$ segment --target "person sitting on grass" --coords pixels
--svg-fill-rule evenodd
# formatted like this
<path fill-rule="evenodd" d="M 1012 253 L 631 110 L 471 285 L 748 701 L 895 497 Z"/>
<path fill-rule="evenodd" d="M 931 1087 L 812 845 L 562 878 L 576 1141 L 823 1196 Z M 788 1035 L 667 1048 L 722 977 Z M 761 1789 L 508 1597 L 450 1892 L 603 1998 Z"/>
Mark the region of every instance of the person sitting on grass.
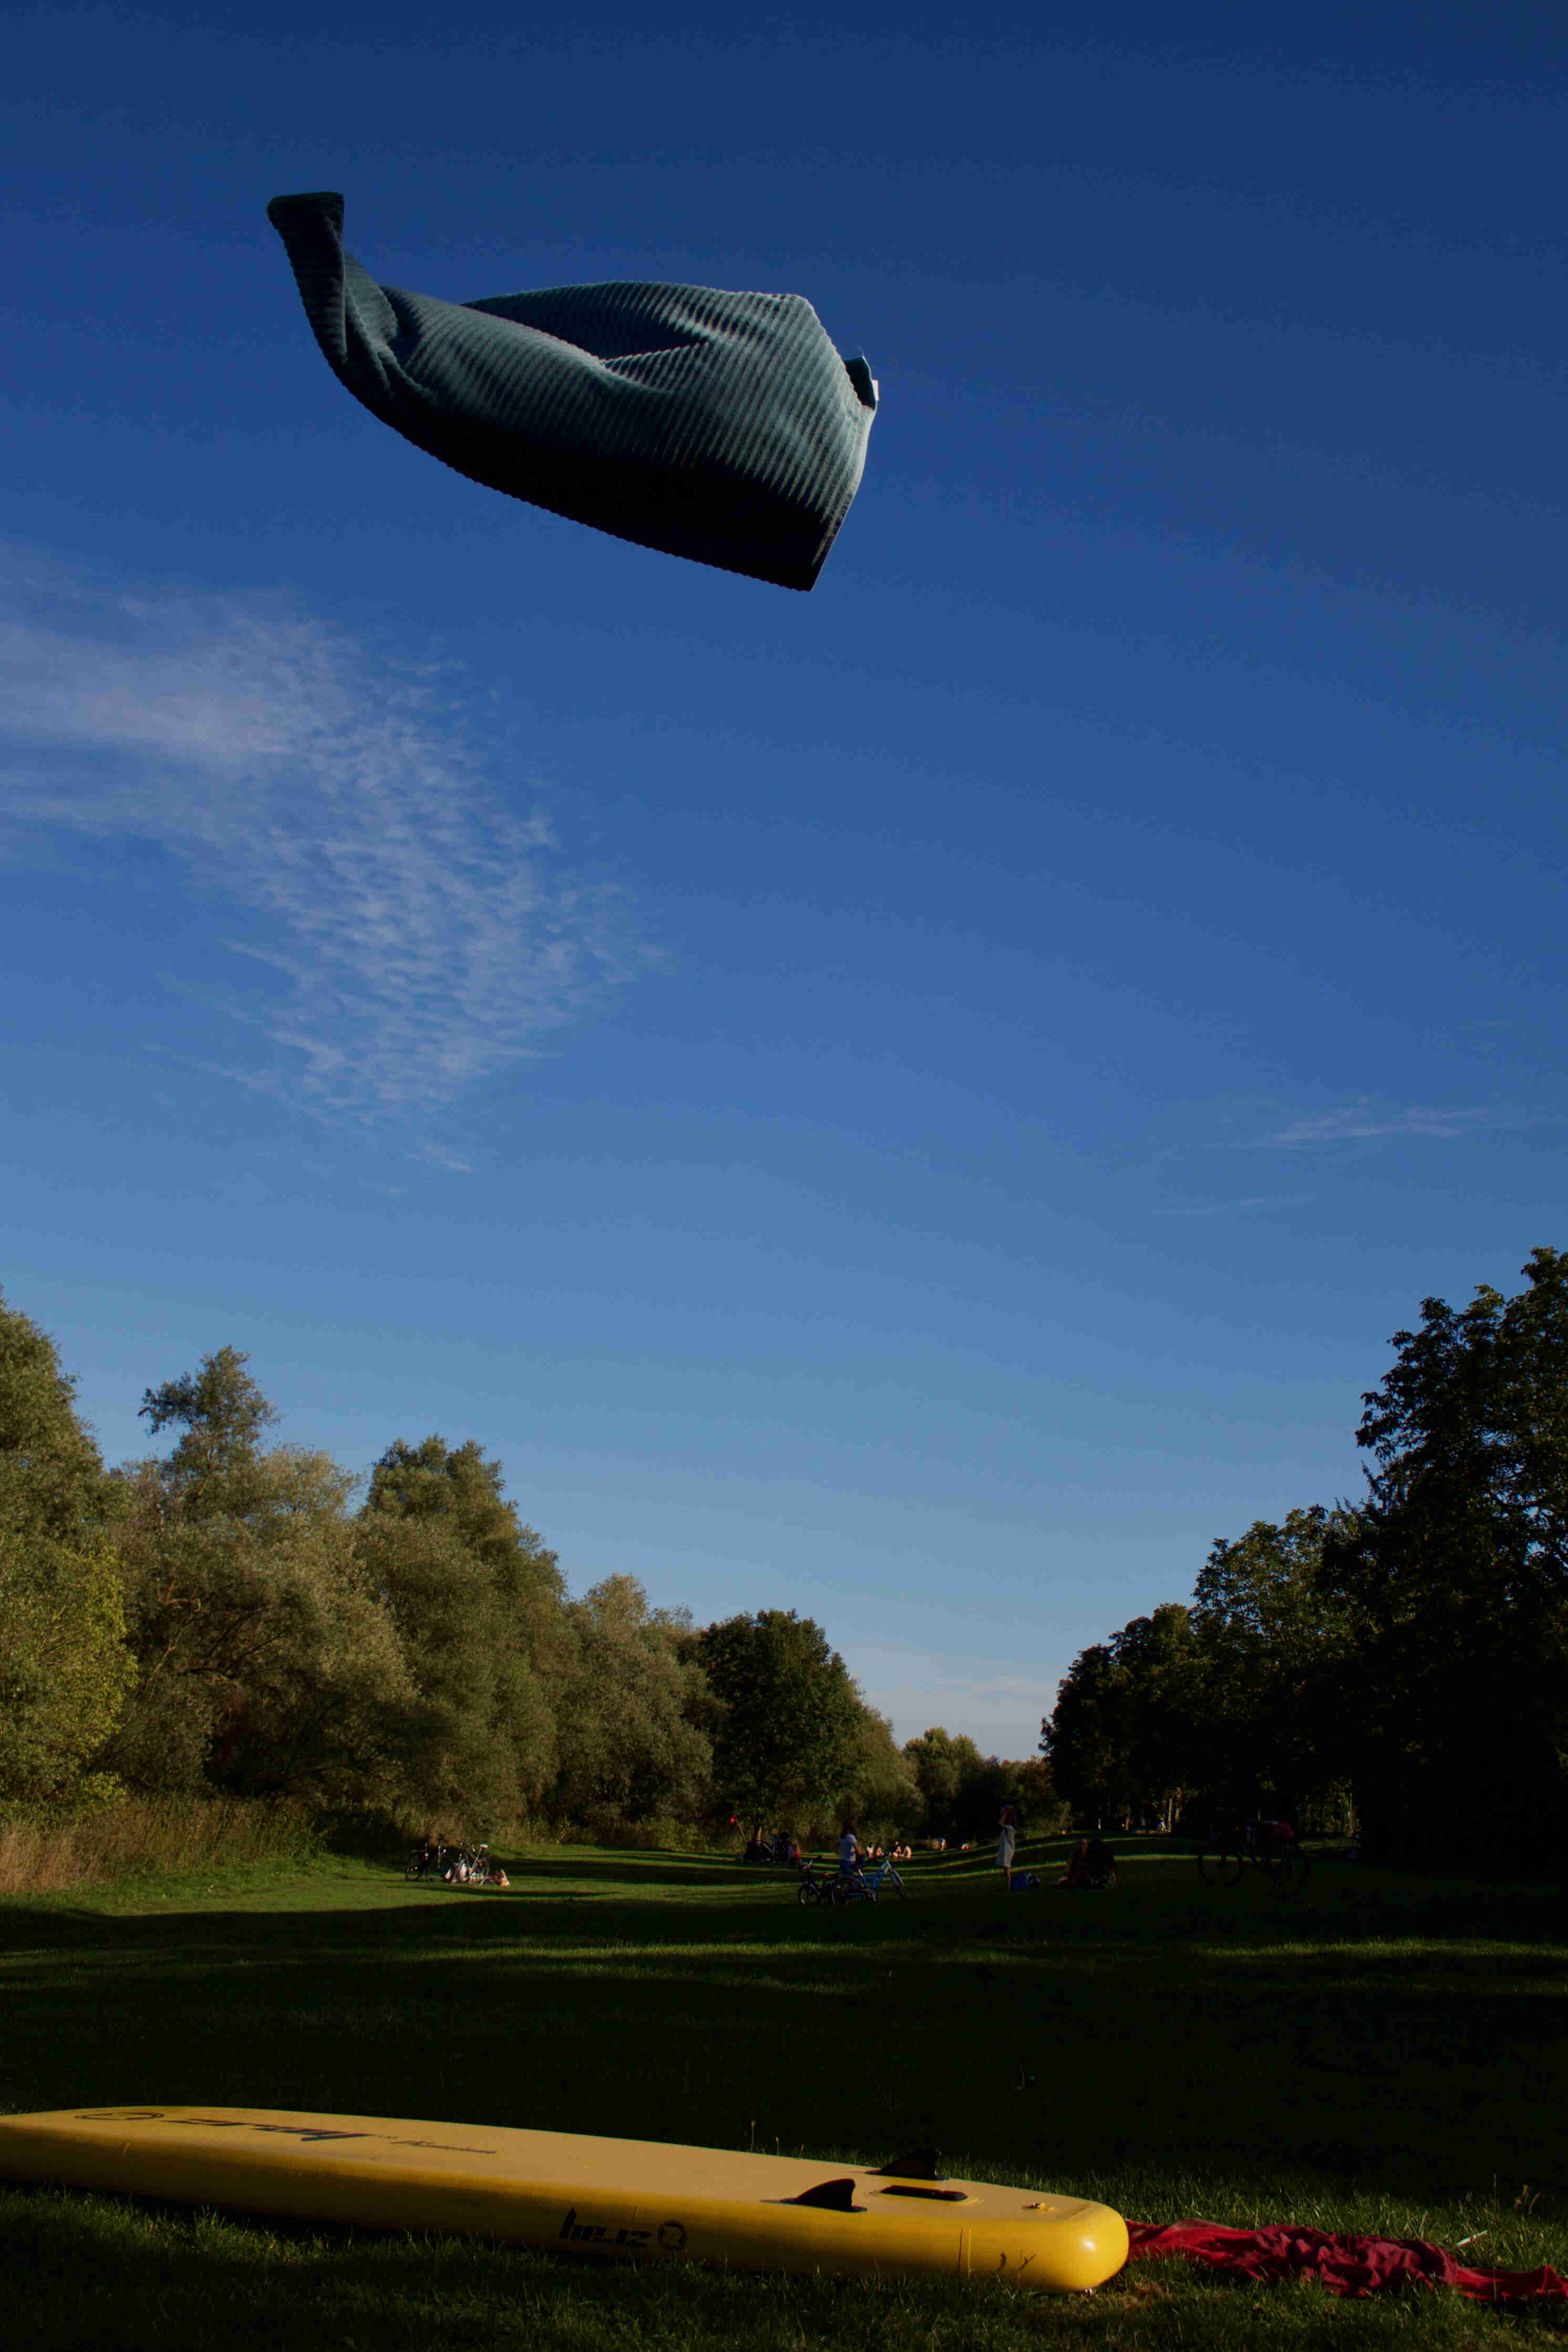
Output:
<path fill-rule="evenodd" d="M 1073 1890 L 1086 1887 L 1090 1884 L 1088 1866 L 1089 1839 L 1081 1836 L 1077 1842 L 1068 1858 L 1064 1873 L 1056 1883 L 1058 1887 Z"/>
<path fill-rule="evenodd" d="M 1112 1888 L 1117 1884 L 1118 1867 L 1115 1853 L 1104 1840 L 1096 1837 L 1088 1841 L 1086 1858 L 1087 1886 L 1096 1890 Z"/>

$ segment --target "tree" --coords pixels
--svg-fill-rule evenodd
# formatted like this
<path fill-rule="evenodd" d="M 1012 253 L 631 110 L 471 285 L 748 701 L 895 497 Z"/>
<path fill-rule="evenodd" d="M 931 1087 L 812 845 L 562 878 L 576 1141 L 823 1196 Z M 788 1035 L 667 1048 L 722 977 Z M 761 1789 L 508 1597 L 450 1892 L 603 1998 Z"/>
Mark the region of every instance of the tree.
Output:
<path fill-rule="evenodd" d="M 433 1434 L 416 1446 L 396 1440 L 378 1460 L 372 1474 L 365 1513 L 450 1524 L 468 1551 L 483 1564 L 498 1588 L 525 1613 L 535 1612 L 542 1627 L 551 1625 L 565 1593 L 557 1559 L 533 1529 L 523 1525 L 505 1494 L 500 1462 L 487 1458 L 474 1441 L 448 1449 L 440 1434 Z"/>
<path fill-rule="evenodd" d="M 1153 1809 L 1168 1819 L 1203 1773 L 1205 1701 L 1200 1656 L 1189 1611 L 1182 1604 L 1167 1603 L 1121 1627 L 1108 1643 L 1081 1653 L 1061 1685 L 1052 1716 L 1042 1726 L 1042 1749 L 1049 1759 L 1056 1784 L 1079 1818 L 1101 1828 L 1142 1810 Z"/>
<path fill-rule="evenodd" d="M 984 1754 L 969 1735 L 953 1735 L 939 1725 L 906 1743 L 903 1752 L 919 1793 L 919 1811 L 915 1826 L 928 1837 L 968 1842 L 994 1833 L 1003 1804 L 1010 1801 L 1018 1811 L 1026 1834 L 1047 1835 L 1063 1826 L 1064 1809 L 1048 1766 L 1039 1758 L 1018 1762 Z"/>
<path fill-rule="evenodd" d="M 921 1799 L 918 1827 L 927 1837 L 939 1838 L 960 1835 L 961 1794 L 984 1766 L 977 1744 L 966 1735 L 952 1735 L 938 1725 L 906 1743 L 904 1751 Z"/>
<path fill-rule="evenodd" d="M 394 1623 L 358 1569 L 348 1505 L 355 1480 L 322 1454 L 288 1445 L 263 1449 L 259 1434 L 277 1417 L 237 1350 L 223 1348 L 183 1378 L 147 1393 L 142 1411 L 156 1431 L 175 1424 L 183 1432 L 170 1455 L 129 1465 L 116 1475 L 116 1528 L 131 1642 L 142 1673 L 108 1754 L 117 1770 L 141 1787 L 217 1785 L 242 1794 L 309 1793 L 347 1802 L 384 1794 L 407 1684 Z"/>
<path fill-rule="evenodd" d="M 115 1553 L 100 1538 L 87 1537 L 77 1546 L 17 1535 L 9 1528 L 0 1528 L 0 1796 L 27 1799 L 65 1799 L 84 1787 L 90 1765 L 116 1727 L 137 1669 L 128 1649 Z"/>
<path fill-rule="evenodd" d="M 1542 1246 L 1523 1267 L 1527 1288 L 1510 1298 L 1486 1286 L 1460 1310 L 1434 1297 L 1423 1301 L 1419 1330 L 1394 1333 L 1395 1360 L 1380 1387 L 1367 1393 L 1357 1439 L 1372 1458 L 1366 1502 L 1352 1525 L 1325 1544 L 1324 1576 L 1357 1624 L 1352 1724 L 1357 1802 L 1373 1838 L 1530 1853 L 1568 1845 L 1568 1255 Z"/>
<path fill-rule="evenodd" d="M 396 1627 L 413 1693 L 401 1747 L 403 1791 L 431 1824 L 494 1822 L 542 1805 L 557 1769 L 556 1703 L 574 1669 L 558 1561 L 505 1497 L 500 1465 L 471 1442 L 452 1449 L 435 1433 L 416 1446 L 397 1440 L 374 1465 L 356 1530 L 356 1557 Z"/>
<path fill-rule="evenodd" d="M 605 1580 L 565 1610 L 574 1653 L 557 1694 L 558 1768 L 550 1807 L 557 1816 L 607 1836 L 666 1820 L 695 1821 L 709 1807 L 711 1747 L 700 1724 L 707 1696 L 703 1672 L 692 1651 L 689 1621 L 682 1614 L 651 1609 L 640 1582 L 622 1574 Z"/>
<path fill-rule="evenodd" d="M 852 1818 L 869 1839 L 883 1842 L 915 1832 L 921 1818 L 922 1803 L 919 1784 L 904 1752 L 897 1746 L 889 1719 L 868 1707 L 863 1707 L 842 1790 L 843 1814 Z M 816 1839 L 821 1831 L 832 1832 L 837 1825 L 819 1816 L 816 1822 L 795 1824 L 801 1833 Z"/>
<path fill-rule="evenodd" d="M 221 1481 L 224 1502 L 232 1508 L 239 1483 L 260 1459 L 260 1433 L 278 1419 L 277 1411 L 245 1370 L 247 1354 L 226 1346 L 203 1360 L 197 1370 L 145 1391 L 138 1417 L 145 1418 L 153 1435 L 174 1424 L 184 1433 L 163 1465 L 164 1486 L 193 1517 L 203 1507 L 203 1488 L 208 1482 Z"/>
<path fill-rule="evenodd" d="M 23 1312 L 8 1306 L 0 1293 L 0 1525 L 66 1539 L 101 1518 L 103 1473 L 96 1444 L 76 1412 L 76 1381 L 61 1369 L 54 1341 Z"/>
<path fill-rule="evenodd" d="M 1124 1687 L 1110 1644 L 1099 1643 L 1079 1653 L 1060 1684 L 1052 1714 L 1042 1723 L 1041 1750 L 1048 1761 L 1054 1780 L 1079 1820 L 1099 1829 L 1114 1822 L 1135 1794 L 1126 1716 Z"/>
<path fill-rule="evenodd" d="M 1059 1834 L 1070 1826 L 1073 1812 L 1057 1787 L 1049 1765 L 1042 1756 L 1005 1763 L 1002 1768 L 1009 1785 L 1009 1794 L 1020 1813 L 1025 1836 L 1039 1837 Z"/>
<path fill-rule="evenodd" d="M 75 1411 L 75 1382 L 62 1370 L 53 1342 L 30 1319 L 0 1298 L 0 1795 L 53 1798 L 70 1793 L 117 1722 L 135 1669 L 126 1644 L 116 1558 L 102 1530 L 104 1482 L 97 1448 Z"/>
<path fill-rule="evenodd" d="M 851 1774 L 863 1708 L 847 1667 L 816 1622 L 776 1610 L 733 1617 L 709 1626 L 697 1638 L 694 1651 L 706 1674 L 713 1700 L 712 1748 L 715 1788 L 758 1835 L 764 1824 L 796 1811 L 806 1814 L 843 1795 Z"/>
<path fill-rule="evenodd" d="M 1357 1516 L 1346 1507 L 1292 1509 L 1281 1524 L 1258 1520 L 1236 1541 L 1215 1540 L 1196 1582 L 1191 1616 L 1204 1667 L 1203 1735 L 1194 1745 L 1201 1780 L 1250 1808 L 1266 1793 L 1288 1813 L 1304 1798 L 1348 1778 L 1351 1730 L 1346 1711 L 1355 1632 L 1352 1612 L 1323 1578 L 1324 1545 L 1353 1540 Z"/>

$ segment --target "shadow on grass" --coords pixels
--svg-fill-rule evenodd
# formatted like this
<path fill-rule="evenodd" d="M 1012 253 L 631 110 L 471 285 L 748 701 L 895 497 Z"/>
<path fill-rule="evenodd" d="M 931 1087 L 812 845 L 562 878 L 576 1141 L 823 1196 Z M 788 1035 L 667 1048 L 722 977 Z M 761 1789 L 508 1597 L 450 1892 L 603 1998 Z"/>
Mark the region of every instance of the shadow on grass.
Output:
<path fill-rule="evenodd" d="M 1188 2179 L 1289 2171 L 1330 2193 L 1372 2183 L 1397 2197 L 1450 2197 L 1528 2179 L 1545 2215 L 1568 2212 L 1568 1980 L 1539 1903 L 1516 1902 L 1507 1921 L 1518 1950 L 1442 1899 L 1453 1933 L 1446 1944 L 1413 1903 L 1400 1939 L 1364 1941 L 1327 1885 L 1314 1912 L 1247 1887 L 1208 1905 L 1177 1874 L 1129 1898 L 1039 1907 L 993 1891 L 868 1912 L 621 1897 L 576 1907 L 544 1895 L 367 1909 L 117 1916 L 32 1906 L 3 1916 L 6 2011 L 27 2021 L 0 2047 L 0 2095 L 12 2108 L 186 2101 L 417 2116 L 882 2158 L 901 2142 L 935 2140 L 955 2168 L 1071 2189 L 1136 2162 Z"/>
<path fill-rule="evenodd" d="M 876 2161 L 911 2141 L 941 2146 L 952 2169 L 1103 2196 L 1142 2218 L 1298 2219 L 1334 2227 L 1486 2231 L 1484 2254 L 1564 2262 L 1550 2230 L 1568 2221 L 1568 2010 L 1562 1896 L 1526 1889 L 1466 1892 L 1321 1867 L 1300 1902 L 1250 1884 L 1220 1895 L 1201 1887 L 1187 1856 L 1151 1854 L 1114 1896 L 1005 1896 L 993 1874 L 916 1870 L 907 1905 L 823 1914 L 722 1861 L 565 1852 L 525 1859 L 510 1896 L 420 1895 L 355 1908 L 322 1876 L 304 1890 L 323 1907 L 120 1913 L 40 1902 L 0 1907 L 0 2100 L 12 2108 L 194 2101 L 541 2126 Z M 1433 2298 L 1414 2337 L 1406 2307 L 1330 2306 L 1317 2289 L 1257 2296 L 1161 2267 L 1081 2305 L 954 2286 L 864 2287 L 699 2272 L 588 2270 L 517 2250 L 238 2220 L 58 2192 L 8 2190 L 8 2346 L 201 2347 L 231 2342 L 347 2352 L 523 2341 L 565 2347 L 904 2347 L 1035 2352 L 1042 2341 L 1136 2347 L 1382 2340 L 1472 2344 L 1521 2326 Z"/>

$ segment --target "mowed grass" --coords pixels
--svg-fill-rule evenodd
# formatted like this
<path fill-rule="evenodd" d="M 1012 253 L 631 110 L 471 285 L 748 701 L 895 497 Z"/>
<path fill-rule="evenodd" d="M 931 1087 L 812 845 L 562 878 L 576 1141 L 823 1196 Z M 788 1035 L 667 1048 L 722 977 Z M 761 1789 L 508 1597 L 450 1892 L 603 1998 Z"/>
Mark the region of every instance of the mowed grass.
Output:
<path fill-rule="evenodd" d="M 1320 1856 L 1305 1896 L 1204 1889 L 1187 1852 L 1122 1841 L 1122 1885 L 1109 1895 L 1005 1895 L 986 1856 L 914 1864 L 906 1903 L 832 1914 L 798 1909 L 789 1876 L 700 1858 L 554 1848 L 508 1857 L 512 1891 L 475 1895 L 406 1885 L 386 1867 L 329 1858 L 0 1905 L 0 2105 L 8 2110 L 181 2101 L 358 2112 L 663 2138 L 877 2163 L 910 2142 L 935 2142 L 951 2170 L 1102 2198 L 1139 2220 L 1284 2221 L 1438 2240 L 1491 2265 L 1568 2264 L 1568 1906 L 1553 1892 L 1383 1877 Z M 992 2284 L 847 2284 L 671 2266 L 616 2269 L 472 2242 L 290 2224 L 60 2190 L 0 2188 L 6 2293 L 0 2338 L 14 2347 L 259 2346 L 374 2352 L 514 2344 L 731 2352 L 737 2347 L 1015 2352 L 1043 2344 L 1112 2347 L 1568 2342 L 1568 2305 L 1498 2314 L 1431 2291 L 1338 2304 L 1311 2284 L 1268 2290 L 1164 2263 L 1135 2267 L 1091 2298 L 1032 2297 Z M 1027 1853 L 1047 1872 L 1062 1847 Z"/>

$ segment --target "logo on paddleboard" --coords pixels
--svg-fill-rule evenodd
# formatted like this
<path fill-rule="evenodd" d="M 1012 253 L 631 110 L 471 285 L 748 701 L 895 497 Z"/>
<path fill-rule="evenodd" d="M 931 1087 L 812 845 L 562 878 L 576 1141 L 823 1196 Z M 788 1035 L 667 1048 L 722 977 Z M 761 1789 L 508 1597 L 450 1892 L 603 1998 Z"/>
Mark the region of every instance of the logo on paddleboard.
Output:
<path fill-rule="evenodd" d="M 685 2225 L 671 2220 L 659 2224 L 656 2232 L 651 2229 L 578 2221 L 575 2206 L 567 2210 L 558 2235 L 559 2241 L 604 2248 L 607 2250 L 644 2251 L 651 2240 L 663 2251 L 678 2253 L 685 2250 L 688 2233 Z"/>
<path fill-rule="evenodd" d="M 616 2227 L 612 2224 L 577 2221 L 575 2207 L 568 2210 L 558 2237 L 563 2241 L 638 2252 L 647 2246 L 651 2232 L 647 2228 Z"/>

